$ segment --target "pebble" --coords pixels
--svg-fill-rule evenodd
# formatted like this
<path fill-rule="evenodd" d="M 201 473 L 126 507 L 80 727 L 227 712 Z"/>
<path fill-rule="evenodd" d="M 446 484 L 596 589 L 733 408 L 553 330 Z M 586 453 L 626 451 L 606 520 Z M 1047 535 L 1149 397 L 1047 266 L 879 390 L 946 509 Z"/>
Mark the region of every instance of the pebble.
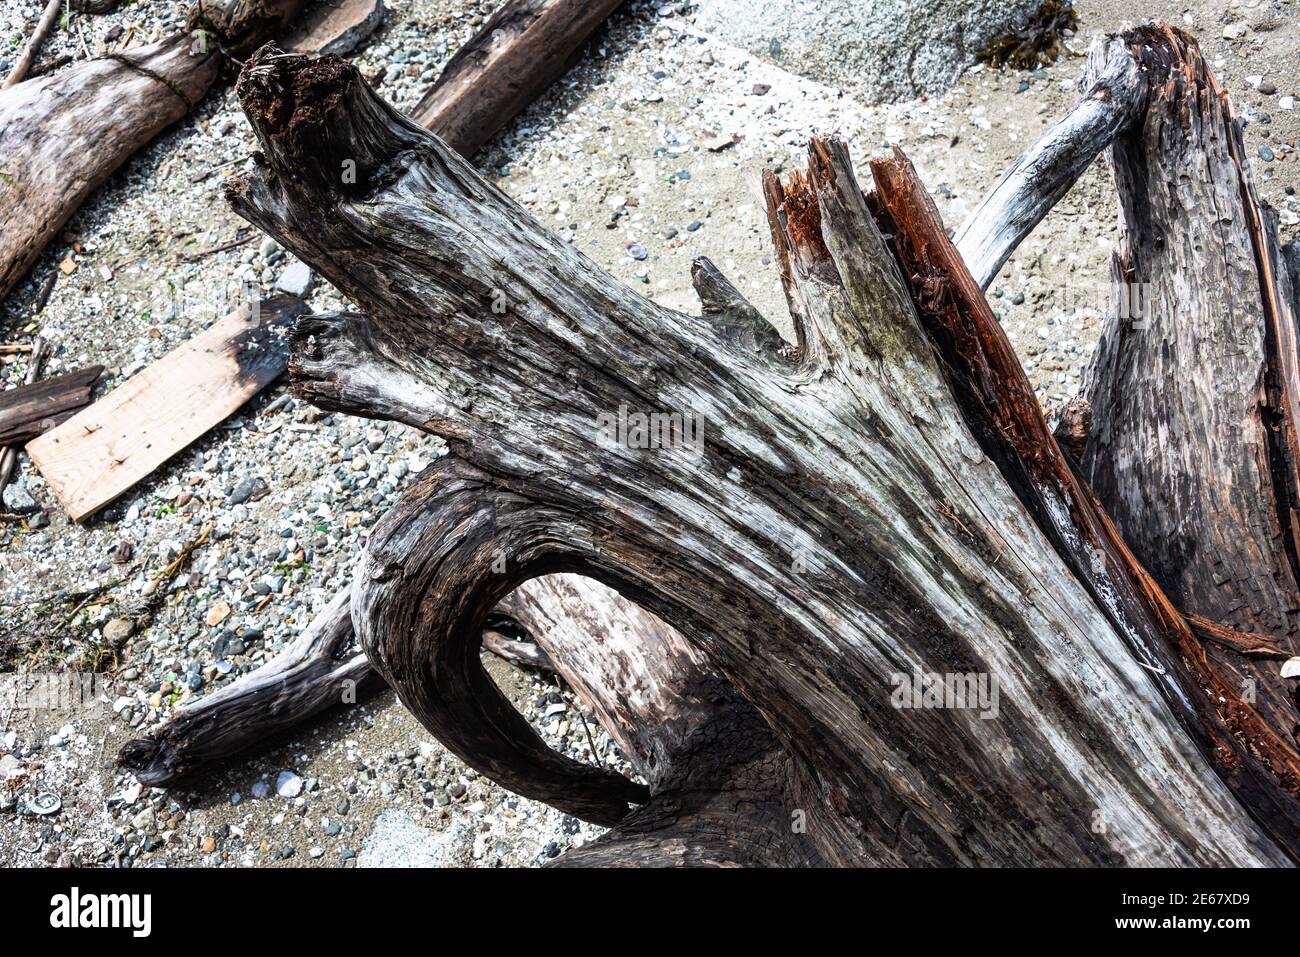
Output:
<path fill-rule="evenodd" d="M 314 286 L 315 276 L 311 269 L 304 263 L 300 261 L 295 261 L 282 272 L 276 282 L 276 289 L 287 294 L 302 297 L 306 296 Z"/>
<path fill-rule="evenodd" d="M 10 511 L 20 513 L 28 513 L 38 511 L 40 507 L 22 483 L 13 483 L 4 489 L 2 498 L 5 508 Z"/>
<path fill-rule="evenodd" d="M 278 795 L 285 798 L 297 798 L 303 790 L 303 779 L 293 771 L 283 770 L 277 775 L 276 790 Z"/>
<path fill-rule="evenodd" d="M 125 618 L 115 618 L 108 621 L 102 629 L 102 636 L 105 642 L 111 645 L 118 645 L 126 641 L 133 635 L 135 627 L 133 620 Z"/>
<path fill-rule="evenodd" d="M 1274 159 L 1274 153 L 1272 149 L 1266 145 L 1261 145 L 1258 149 L 1258 156 L 1266 162 L 1272 162 Z"/>
<path fill-rule="evenodd" d="M 263 781 L 257 781 L 250 789 L 251 796 L 256 799 L 261 799 L 266 797 L 269 793 L 270 788 L 267 782 Z"/>

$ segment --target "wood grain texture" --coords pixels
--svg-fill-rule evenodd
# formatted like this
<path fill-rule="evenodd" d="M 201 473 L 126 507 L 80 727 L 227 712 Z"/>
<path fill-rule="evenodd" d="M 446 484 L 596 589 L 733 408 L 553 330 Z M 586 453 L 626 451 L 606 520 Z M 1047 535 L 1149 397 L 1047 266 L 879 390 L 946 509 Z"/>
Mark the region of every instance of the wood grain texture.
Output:
<path fill-rule="evenodd" d="M 324 407 L 405 422 L 446 438 L 451 452 L 376 525 L 353 582 L 353 622 L 370 659 L 421 721 L 463 759 L 521 792 L 608 821 L 628 798 L 619 783 L 538 751 L 527 727 L 484 678 L 476 654 L 483 619 L 521 581 L 562 571 L 597 578 L 672 625 L 759 712 L 788 759 L 788 785 L 819 859 L 831 864 L 1285 864 L 1289 854 L 1254 821 L 1200 750 L 1105 597 L 1073 570 L 1020 499 L 1004 466 L 982 449 L 962 410 L 975 397 L 949 379 L 841 143 L 814 140 L 808 170 L 765 185 L 774 238 L 802 348 L 772 352 L 756 321 L 701 263 L 696 282 L 714 306 L 705 316 L 683 315 L 636 296 L 532 218 L 439 141 L 384 104 L 355 71 L 334 60 L 278 56 L 266 49 L 242 73 L 238 91 L 267 160 L 257 172 L 226 185 L 232 206 L 330 279 L 368 314 L 311 316 L 297 326 L 292 367 L 296 393 Z M 896 676 L 914 672 L 997 676 L 1002 705 L 995 721 L 961 708 L 899 708 L 890 699 Z M 621 407 L 695 415 L 705 428 L 699 455 L 648 450 L 602 437 L 600 422 Z M 356 162 L 357 182 L 340 187 L 334 173 L 345 156 Z M 1013 446 L 1020 471 L 1035 472 L 1032 450 Z M 697 837 L 683 820 L 678 849 Z"/>
<path fill-rule="evenodd" d="M 61 72 L 20 83 L 0 93 L 0 300 L 5 296 L 85 198 L 139 148 L 186 113 L 204 96 L 220 68 L 215 51 L 198 53 L 188 36 L 176 35 L 154 44 L 82 63 Z"/>
<path fill-rule="evenodd" d="M 452 58 L 435 83 L 410 113 L 418 123 L 436 132 L 456 151 L 469 157 L 567 70 L 578 50 L 623 0 L 507 0 Z"/>
<path fill-rule="evenodd" d="M 1272 228 L 1253 191 L 1240 128 L 1228 99 L 1188 35 L 1161 24 L 1128 30 L 1117 38 L 1140 64 L 1151 88 L 1141 124 L 1110 148 L 1109 160 L 1118 193 L 1121 235 L 1111 272 L 1119 297 L 1084 379 L 1093 419 L 1082 463 L 1084 474 L 1135 552 L 1177 606 L 1221 626 L 1270 636 L 1287 656 L 1300 649 L 1300 581 L 1296 551 L 1296 404 L 1298 395 L 1295 302 Z M 1294 744 L 1300 724 L 1293 688 L 1280 678 L 1276 662 L 1253 660 L 1214 642 L 1206 649 L 1237 694 L 1251 693 L 1271 726 Z M 1147 304 L 1140 316 L 1121 309 L 1136 298 Z"/>
<path fill-rule="evenodd" d="M 102 373 L 104 367 L 96 365 L 18 387 L 0 393 L 0 446 L 22 444 L 44 432 L 90 402 L 92 387 Z"/>
<path fill-rule="evenodd" d="M 26 451 L 71 517 L 79 521 L 106 505 L 231 414 L 284 371 L 287 356 L 286 331 L 296 317 L 309 311 L 302 300 L 284 295 L 240 309 L 195 336 L 75 416 L 29 443 Z"/>
<path fill-rule="evenodd" d="M 300 17 L 297 26 L 283 41 L 283 46 L 291 52 L 304 53 L 312 52 L 341 55 L 354 51 L 380 26 L 386 14 L 382 0 L 319 0 Z"/>
<path fill-rule="evenodd" d="M 1138 122 L 1145 108 L 1147 78 L 1125 43 L 1113 36 L 1094 43 L 1089 56 L 1084 95 L 1065 117 L 1055 123 L 1007 169 L 955 234 L 955 243 L 981 290 L 987 288 L 1015 249 L 1108 145 Z"/>

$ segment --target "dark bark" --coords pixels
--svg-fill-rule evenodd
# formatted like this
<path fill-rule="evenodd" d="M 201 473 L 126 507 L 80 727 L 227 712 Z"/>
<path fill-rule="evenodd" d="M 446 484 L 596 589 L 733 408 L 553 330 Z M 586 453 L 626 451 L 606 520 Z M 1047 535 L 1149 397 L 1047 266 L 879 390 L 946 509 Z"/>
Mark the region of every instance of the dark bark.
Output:
<path fill-rule="evenodd" d="M 227 187 L 233 206 L 327 276 L 369 315 L 312 317 L 300 325 L 291 369 L 297 393 L 327 408 L 396 419 L 445 437 L 452 451 L 376 527 L 354 582 L 353 620 L 368 655 L 419 718 L 466 761 L 517 790 L 601 821 L 613 820 L 634 796 L 625 783 L 547 752 L 485 678 L 475 655 L 483 621 L 519 582 L 558 570 L 598 578 L 671 624 L 762 717 L 789 763 L 784 792 L 805 815 L 812 856 L 828 863 L 1282 863 L 1296 798 L 1270 776 L 1283 769 L 1206 758 L 1254 713 L 1233 698 L 1215 708 L 1173 698 L 1200 673 L 1161 666 L 1185 650 L 1187 628 L 1096 511 L 1053 496 L 1079 492 L 1029 395 L 1001 395 L 1009 383 L 945 369 L 933 322 L 923 320 L 838 143 L 814 142 L 808 175 L 766 184 L 773 230 L 801 347 L 797 356 L 773 350 L 757 316 L 703 263 L 696 280 L 712 310 L 703 318 L 673 312 L 633 295 L 544 228 L 441 144 L 381 102 L 350 67 L 263 50 L 241 77 L 239 93 L 265 154 L 259 173 Z M 1003 692 L 996 721 L 964 708 L 896 708 L 890 690 L 913 671 L 995 676 Z M 603 429 L 621 409 L 699 416 L 707 432 L 697 455 L 602 440 Z M 973 289 L 948 328 L 985 326 L 970 275 L 945 277 L 952 288 Z M 685 856 L 716 857 L 687 814 L 679 819 Z M 943 234 L 930 209 L 911 205 L 926 235 Z M 1004 442 L 980 433 L 987 420 L 1019 431 Z M 356 183 L 340 183 L 335 172 L 345 158 L 356 162 Z M 1075 539 L 1102 551 L 1081 570 Z M 669 832 L 626 852 L 673 846 Z M 1268 755 L 1291 763 L 1295 755 L 1268 741 Z M 755 834 L 733 840 L 758 854 Z"/>
<path fill-rule="evenodd" d="M 67 418 L 73 413 L 90 402 L 92 387 L 103 372 L 103 367 L 96 365 L 0 392 L 0 446 L 21 445 Z"/>
<path fill-rule="evenodd" d="M 195 0 L 189 10 L 186 27 L 187 32 L 210 31 L 209 42 L 236 56 L 244 56 L 266 42 L 284 33 L 304 6 L 307 0 Z"/>
<path fill-rule="evenodd" d="M 623 0 L 507 0 L 454 56 L 411 114 L 420 124 L 437 133 L 455 150 L 468 158 L 567 71 L 581 47 Z"/>
<path fill-rule="evenodd" d="M 127 742 L 119 753 L 118 763 L 135 773 L 140 782 L 152 786 L 182 782 L 255 745 L 264 745 L 276 735 L 301 724 L 306 718 L 345 703 L 361 702 L 385 685 L 355 649 L 346 592 L 338 594 L 303 633 L 275 658 L 248 677 L 181 709 L 156 735 Z"/>

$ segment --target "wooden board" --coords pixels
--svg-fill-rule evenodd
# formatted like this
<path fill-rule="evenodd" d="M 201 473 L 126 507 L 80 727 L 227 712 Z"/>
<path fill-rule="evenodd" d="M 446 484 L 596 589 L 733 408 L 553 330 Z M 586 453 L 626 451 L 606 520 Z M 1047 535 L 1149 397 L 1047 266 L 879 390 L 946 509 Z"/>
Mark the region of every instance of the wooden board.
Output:
<path fill-rule="evenodd" d="M 299 298 L 284 295 L 241 309 L 214 324 L 67 421 L 30 442 L 25 450 L 72 518 L 79 521 L 108 504 L 235 411 L 285 370 L 287 358 L 286 335 L 294 317 L 310 311 Z"/>
<path fill-rule="evenodd" d="M 49 428 L 48 422 L 66 419 L 71 413 L 89 404 L 92 387 L 103 371 L 103 366 L 96 365 L 25 385 L 0 393 L 0 445 L 17 445 L 36 437 Z"/>

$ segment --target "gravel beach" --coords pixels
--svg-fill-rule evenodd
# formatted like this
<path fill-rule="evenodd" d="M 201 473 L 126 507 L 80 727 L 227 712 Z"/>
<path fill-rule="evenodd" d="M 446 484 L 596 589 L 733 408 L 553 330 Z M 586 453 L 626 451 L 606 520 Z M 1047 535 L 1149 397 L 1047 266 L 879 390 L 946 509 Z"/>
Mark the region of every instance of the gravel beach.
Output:
<path fill-rule="evenodd" d="M 505 791 L 446 753 L 388 692 L 309 724 L 267 750 L 183 788 L 144 788 L 112 765 L 119 746 L 163 723 L 178 706 L 218 689 L 277 655 L 345 583 L 370 528 L 411 481 L 444 451 L 439 441 L 406 427 L 323 413 L 293 399 L 283 378 L 112 505 L 81 525 L 72 523 L 24 456 L 0 513 L 0 671 L 99 672 L 105 684 L 94 706 L 68 712 L 0 711 L 0 866 L 534 866 L 595 838 L 602 830 Z M 628 4 L 599 32 L 570 73 L 474 158 L 479 168 L 543 223 L 641 294 L 681 310 L 699 310 L 690 282 L 691 258 L 705 254 L 788 336 L 791 327 L 773 258 L 756 174 L 801 166 L 809 134 L 839 132 L 861 166 L 896 143 L 909 154 L 951 228 L 959 225 L 1010 162 L 1074 102 L 1088 44 L 1127 18 L 1163 16 L 1195 35 L 1243 119 L 1260 196 L 1280 211 L 1283 242 L 1299 237 L 1300 2 L 1138 4 L 1083 0 L 1071 56 L 1032 71 L 972 66 L 947 93 L 874 106 L 703 32 L 687 4 Z M 227 76 L 192 113 L 127 162 L 80 210 L 0 308 L 0 342 L 50 341 L 44 376 L 102 363 L 101 396 L 230 311 L 248 292 L 292 291 L 318 311 L 349 307 L 329 285 L 226 208 L 221 182 L 248 167 L 256 145 Z M 1049 413 L 1074 395 L 1110 301 L 1109 261 L 1117 230 L 1113 188 L 1099 160 L 1020 248 L 989 289 L 990 299 Z M 353 59 L 395 106 L 410 108 L 496 3 L 390 0 L 384 25 Z M 524 671 L 485 653 L 489 673 L 551 746 L 581 760 L 628 769 L 610 738 L 551 676 Z M 167 34 L 185 20 L 182 4 L 136 0 L 105 16 L 68 15 L 45 44 L 35 67 L 66 57 L 78 60 Z M 29 34 L 45 3 L 4 0 L 0 19 L 0 72 Z M 26 358 L 2 355 L 0 389 L 23 382 Z M 157 574 L 198 539 L 186 569 L 160 585 Z M 33 316 L 32 305 L 51 275 L 58 276 L 44 311 Z"/>

